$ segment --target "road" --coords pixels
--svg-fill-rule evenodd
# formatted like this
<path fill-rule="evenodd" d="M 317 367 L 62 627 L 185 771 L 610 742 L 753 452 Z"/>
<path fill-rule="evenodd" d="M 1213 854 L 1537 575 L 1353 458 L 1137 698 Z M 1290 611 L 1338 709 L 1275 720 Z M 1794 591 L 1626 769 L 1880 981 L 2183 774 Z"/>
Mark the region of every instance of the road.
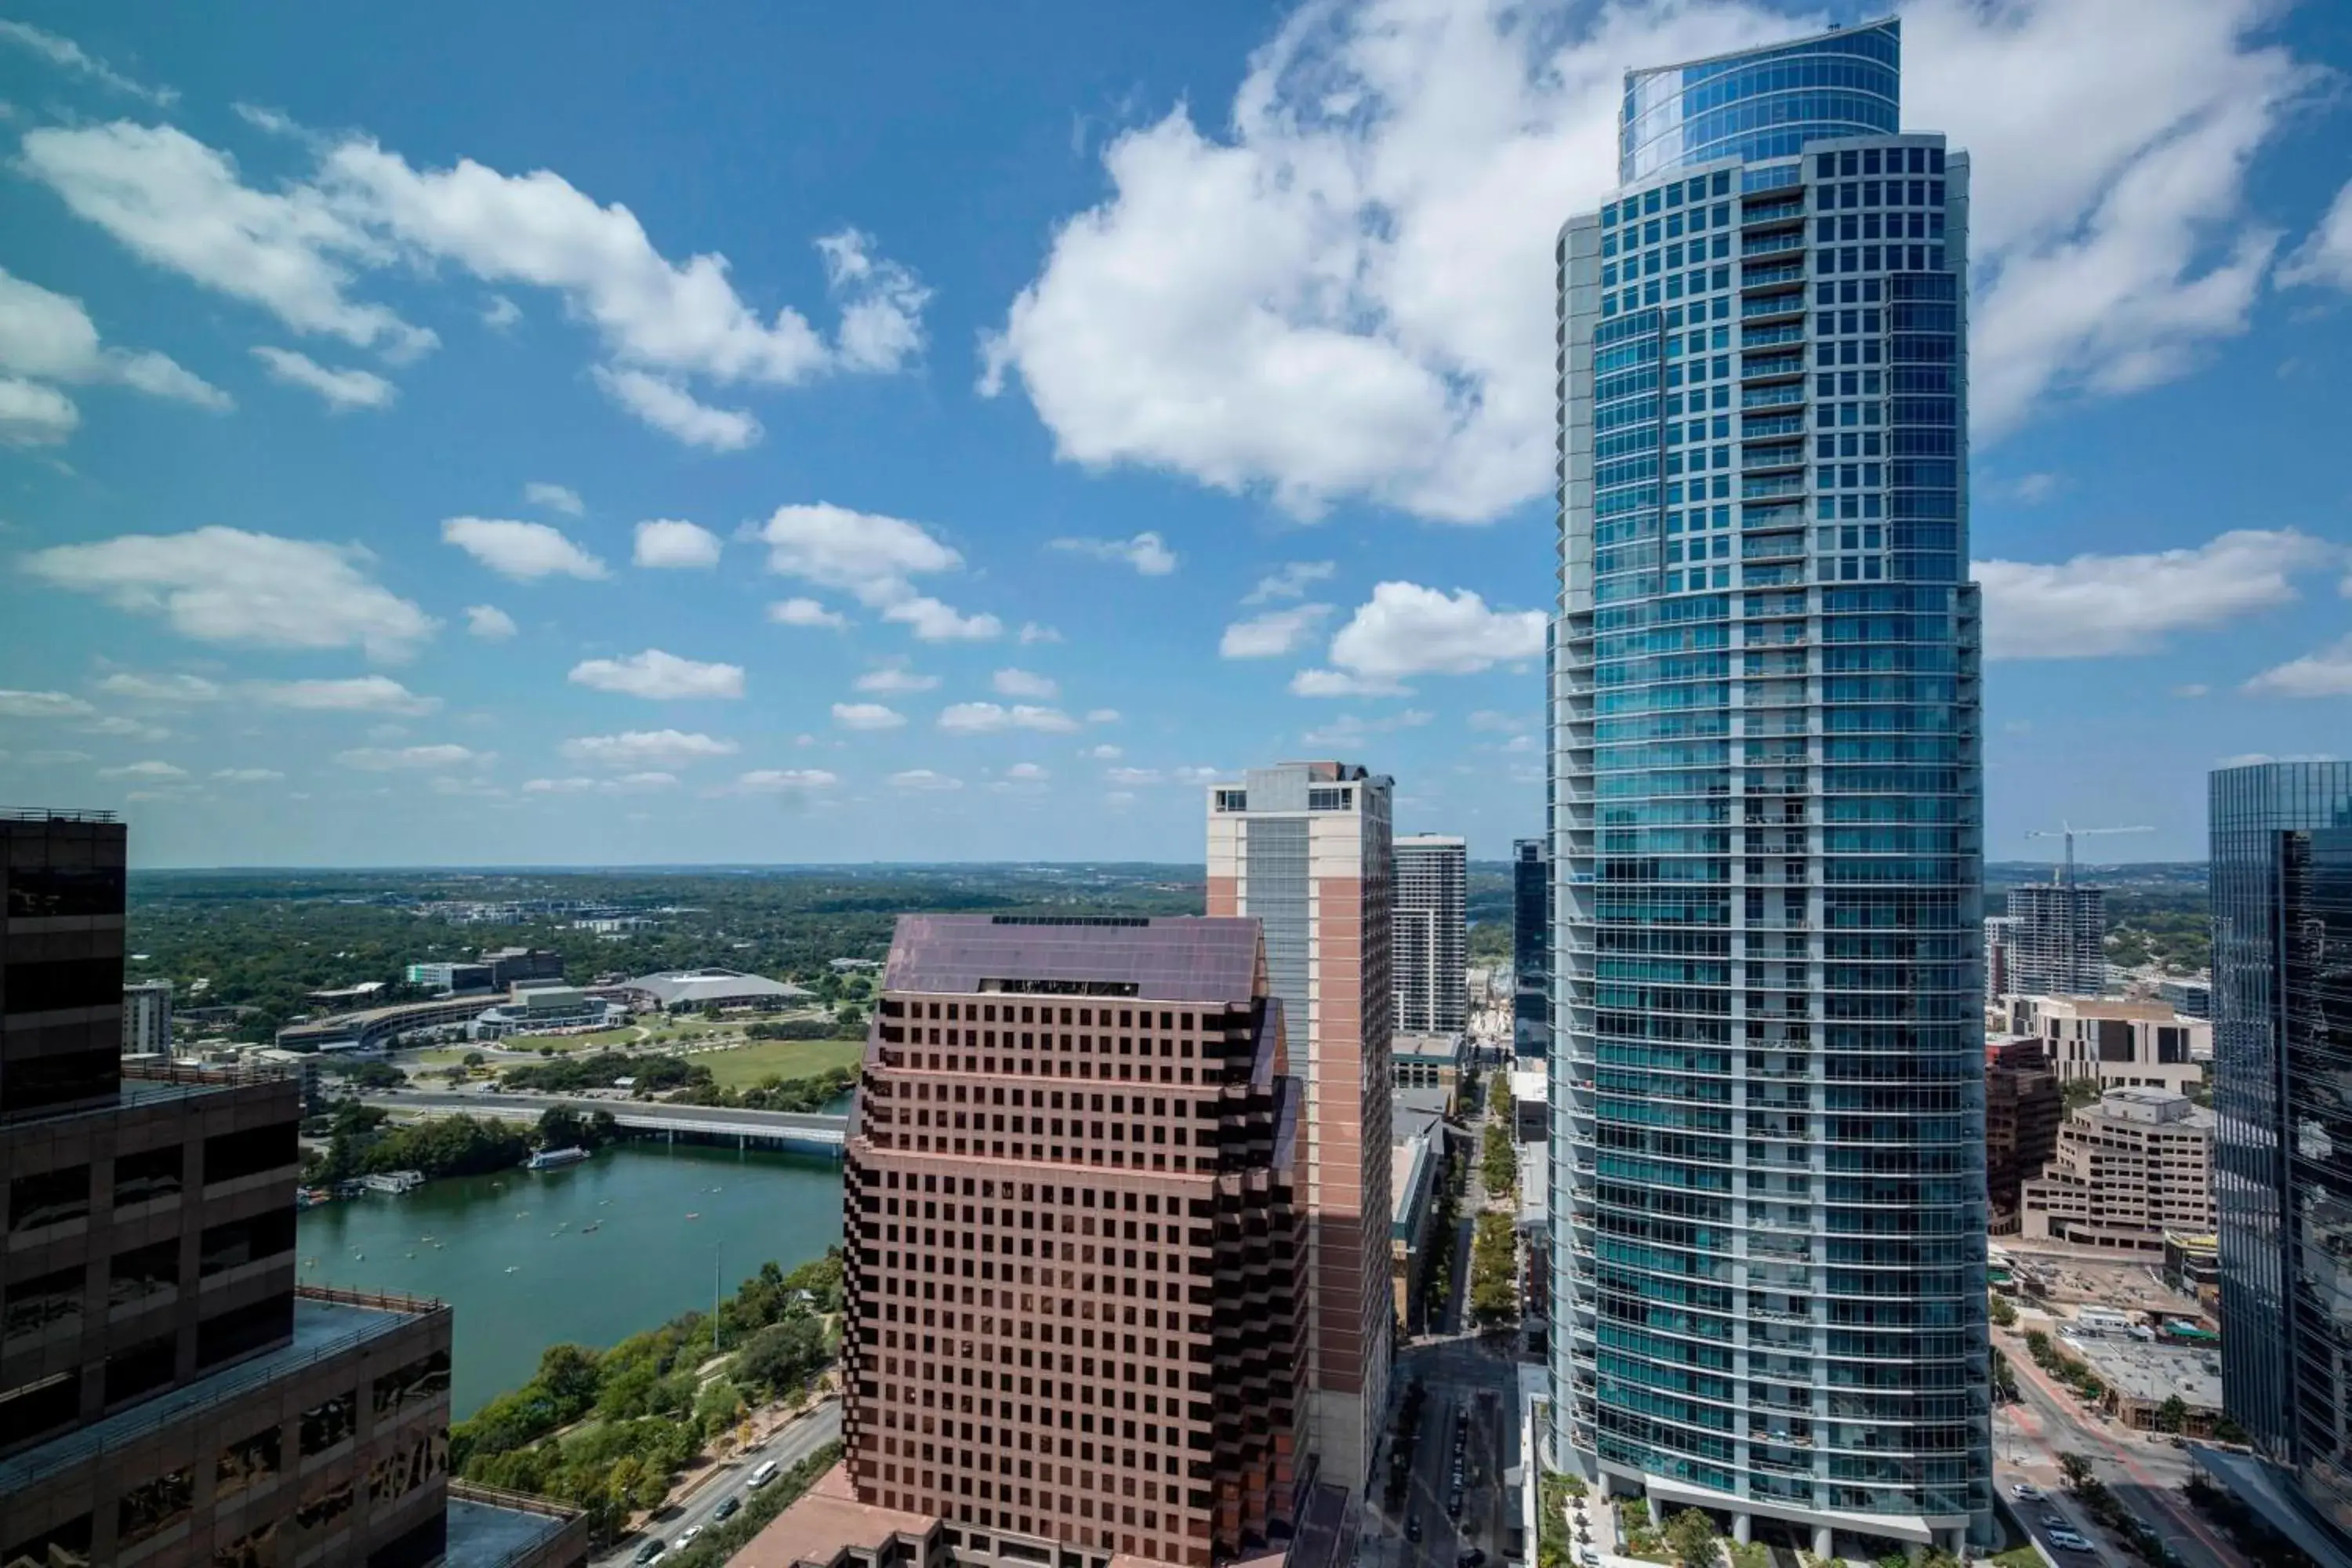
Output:
<path fill-rule="evenodd" d="M 2021 1400 L 1995 1411 L 1996 1476 L 2004 1495 L 2023 1479 L 2050 1494 L 2041 1502 L 2019 1502 L 2016 1509 L 2037 1537 L 2047 1539 L 2040 1520 L 2047 1513 L 2068 1519 L 2080 1532 L 2101 1545 L 2095 1560 L 2122 1568 L 2135 1560 L 2109 1543 L 2084 1510 L 2065 1495 L 2057 1455 L 2082 1452 L 2121 1504 L 2158 1533 L 2190 1568 L 2253 1568 L 2241 1553 L 2181 1497 L 2179 1489 L 2192 1468 L 2184 1453 L 2088 1416 L 2077 1402 L 2035 1364 L 2021 1336 L 1997 1333 L 2000 1348 L 2017 1379 Z M 2055 1553 L 2061 1562 L 2084 1562 L 2082 1554 Z"/>
<path fill-rule="evenodd" d="M 798 1113 L 681 1105 L 662 1101 L 506 1092 L 402 1089 L 362 1094 L 363 1103 L 397 1112 L 463 1111 L 476 1114 L 529 1112 L 534 1115 L 560 1106 L 583 1114 L 602 1109 L 624 1120 L 631 1116 L 656 1116 L 670 1122 L 721 1124 L 730 1131 L 740 1124 L 837 1133 L 847 1123 L 845 1117 L 814 1113 Z"/>
<path fill-rule="evenodd" d="M 719 1465 L 674 1513 L 653 1521 L 636 1534 L 625 1537 L 594 1562 L 598 1568 L 614 1568 L 631 1563 L 649 1535 L 674 1545 L 685 1530 L 708 1526 L 725 1498 L 746 1495 L 742 1479 L 761 1462 L 772 1460 L 784 1472 L 824 1445 L 840 1438 L 841 1410 L 838 1399 L 828 1399 L 770 1438 L 761 1447 Z"/>
<path fill-rule="evenodd" d="M 1515 1371 L 1506 1352 L 1474 1339 L 1439 1336 L 1425 1339 L 1402 1352 L 1394 1377 L 1399 1388 L 1410 1377 L 1420 1376 L 1427 1392 L 1404 1504 L 1391 1514 L 1376 1488 L 1365 1522 L 1360 1568 L 1454 1568 L 1462 1553 L 1475 1546 L 1486 1552 L 1489 1568 L 1501 1568 L 1506 1532 L 1517 1521 L 1507 1515 L 1504 1475 L 1516 1459 Z M 1454 1439 L 1459 1416 L 1470 1416 L 1461 1457 L 1463 1504 L 1458 1521 L 1447 1514 L 1455 1461 Z M 1408 1540 L 1410 1521 L 1418 1521 L 1423 1539 Z"/>

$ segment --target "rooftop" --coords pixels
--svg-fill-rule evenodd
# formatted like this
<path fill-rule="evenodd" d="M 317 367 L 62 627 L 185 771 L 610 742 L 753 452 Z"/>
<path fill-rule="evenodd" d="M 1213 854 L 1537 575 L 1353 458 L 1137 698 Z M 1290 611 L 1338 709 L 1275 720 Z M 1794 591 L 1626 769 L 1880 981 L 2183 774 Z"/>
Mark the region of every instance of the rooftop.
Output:
<path fill-rule="evenodd" d="M 789 1568 L 804 1561 L 828 1564 L 845 1545 L 878 1546 L 896 1535 L 925 1536 L 939 1521 L 929 1516 L 859 1503 L 844 1464 L 836 1464 L 730 1559 L 735 1568 Z"/>
<path fill-rule="evenodd" d="M 2156 1405 L 2177 1394 L 2190 1409 L 2220 1410 L 2223 1405 L 2220 1353 L 2210 1347 L 2194 1349 L 2147 1343 L 2127 1339 L 2084 1338 L 2072 1341 L 2070 1348 L 2085 1360 L 2099 1377 L 2125 1397 Z"/>
<path fill-rule="evenodd" d="M 446 1502 L 446 1541 L 444 1568 L 493 1568 L 528 1559 L 565 1531 L 573 1528 L 574 1513 L 548 1505 L 541 1500 L 492 1492 L 452 1481 Z M 584 1545 L 585 1523 L 578 1526 Z"/>
<path fill-rule="evenodd" d="M 1247 1001 L 1255 993 L 1261 967 L 1259 925 L 1254 919 L 1214 917 L 1103 919 L 928 914 L 900 916 L 882 982 L 889 991 L 944 994 L 1024 989 L 1074 995 L 1126 995 L 1150 1001 L 1216 1005 Z"/>
<path fill-rule="evenodd" d="M 754 997 L 791 999 L 814 996 L 814 993 L 787 983 L 719 967 L 655 973 L 625 982 L 626 988 L 646 992 L 666 1006 Z"/>
<path fill-rule="evenodd" d="M 1409 1058 L 1420 1062 L 1434 1062 L 1450 1065 L 1458 1063 L 1463 1047 L 1463 1037 L 1458 1034 L 1398 1034 L 1391 1037 L 1391 1055 L 1394 1059 Z"/>

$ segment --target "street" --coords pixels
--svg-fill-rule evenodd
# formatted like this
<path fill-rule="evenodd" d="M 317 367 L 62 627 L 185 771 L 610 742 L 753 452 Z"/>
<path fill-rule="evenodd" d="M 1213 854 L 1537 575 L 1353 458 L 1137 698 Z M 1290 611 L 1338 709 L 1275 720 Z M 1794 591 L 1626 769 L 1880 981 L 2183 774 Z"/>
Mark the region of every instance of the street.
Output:
<path fill-rule="evenodd" d="M 674 1546 L 685 1531 L 709 1525 L 726 1498 L 746 1496 L 744 1479 L 761 1463 L 772 1460 L 782 1473 L 825 1444 L 839 1439 L 842 1412 L 838 1399 L 827 1399 L 767 1440 L 765 1444 L 719 1464 L 685 1502 L 666 1517 L 654 1519 L 636 1533 L 625 1537 L 593 1561 L 600 1568 L 631 1563 L 647 1538 L 655 1536 Z"/>
<path fill-rule="evenodd" d="M 2045 1514 L 2063 1519 L 2099 1547 L 2094 1557 L 2053 1552 L 2058 1561 L 2124 1565 L 2134 1560 L 2111 1544 L 2083 1507 L 2066 1495 L 2057 1456 L 2070 1451 L 2083 1453 L 2122 1505 L 2162 1537 L 2190 1568 L 2253 1568 L 2245 1558 L 2186 1501 L 2179 1489 L 2193 1468 L 2184 1453 L 2086 1415 L 2075 1400 L 2034 1363 L 2020 1335 L 1996 1334 L 2017 1381 L 2021 1400 L 1995 1410 L 1995 1467 L 1998 1488 L 2007 1497 L 2021 1479 L 2044 1490 L 2043 1500 L 2015 1503 L 2018 1514 L 2046 1546 Z"/>

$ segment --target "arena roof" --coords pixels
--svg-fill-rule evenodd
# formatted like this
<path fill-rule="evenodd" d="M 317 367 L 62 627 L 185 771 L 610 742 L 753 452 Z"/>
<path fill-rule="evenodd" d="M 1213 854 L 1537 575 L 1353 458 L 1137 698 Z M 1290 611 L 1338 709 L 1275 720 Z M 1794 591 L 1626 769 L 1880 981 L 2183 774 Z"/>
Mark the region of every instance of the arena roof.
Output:
<path fill-rule="evenodd" d="M 799 986 L 755 975 L 716 967 L 652 973 L 625 982 L 625 988 L 648 994 L 664 1007 L 813 998 L 815 994 Z"/>

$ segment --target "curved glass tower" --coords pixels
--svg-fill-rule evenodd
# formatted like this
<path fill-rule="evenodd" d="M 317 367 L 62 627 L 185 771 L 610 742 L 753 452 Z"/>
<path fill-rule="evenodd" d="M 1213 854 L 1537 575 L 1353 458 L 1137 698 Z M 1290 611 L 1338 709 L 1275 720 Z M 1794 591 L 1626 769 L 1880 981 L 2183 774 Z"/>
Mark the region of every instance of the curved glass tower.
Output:
<path fill-rule="evenodd" d="M 1621 192 L 1564 227 L 1559 246 L 1560 572 L 1552 672 L 1554 1462 L 1665 1509 L 1706 1507 L 1740 1535 L 1832 1551 L 1993 1541 L 1987 1389 L 1978 596 L 1966 578 L 1966 157 L 1897 125 L 1898 27 L 1893 22 L 1627 78 Z"/>

